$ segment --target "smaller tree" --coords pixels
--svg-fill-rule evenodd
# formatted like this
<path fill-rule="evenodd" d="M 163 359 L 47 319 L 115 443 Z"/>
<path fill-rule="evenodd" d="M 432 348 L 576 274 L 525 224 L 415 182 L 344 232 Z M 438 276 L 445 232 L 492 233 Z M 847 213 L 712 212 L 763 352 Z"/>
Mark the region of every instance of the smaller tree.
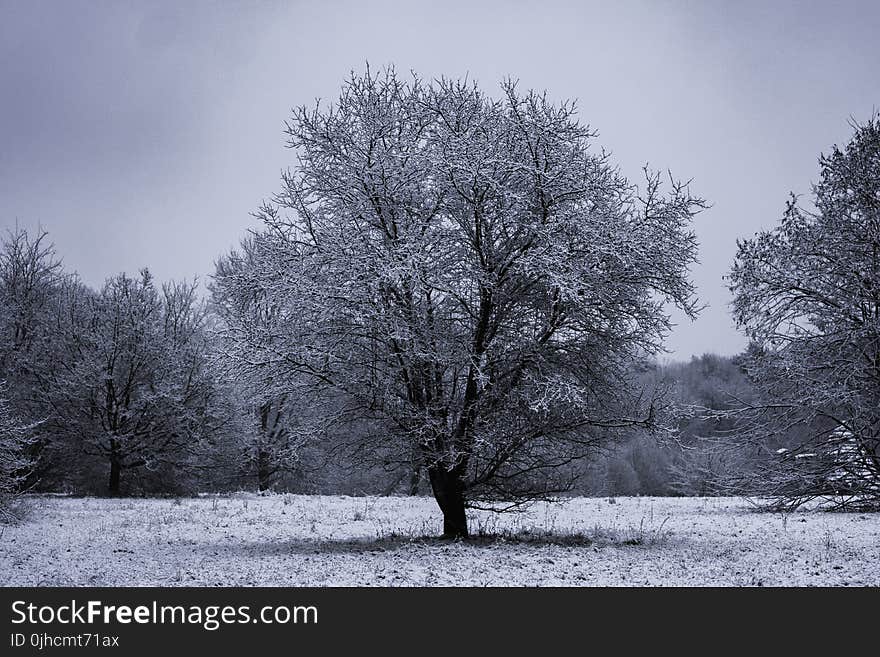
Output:
<path fill-rule="evenodd" d="M 320 430 L 316 412 L 317 404 L 312 405 L 306 391 L 294 381 L 279 382 L 275 377 L 234 367 L 229 351 L 235 347 L 228 339 L 228 326 L 247 326 L 267 344 L 280 341 L 279 334 L 285 330 L 278 305 L 270 299 L 258 271 L 261 264 L 259 252 L 264 246 L 260 235 L 249 235 L 234 249 L 217 260 L 211 286 L 211 308 L 218 323 L 216 350 L 214 365 L 235 388 L 243 411 L 249 418 L 237 442 L 242 466 L 250 477 L 255 478 L 260 491 L 269 490 L 286 476 L 298 471 L 302 465 L 303 449 Z"/>
<path fill-rule="evenodd" d="M 33 438 L 29 436 L 27 427 L 22 426 L 17 419 L 13 417 L 6 395 L 5 384 L 0 384 L 0 523 L 16 520 L 15 503 L 22 491 L 22 486 L 31 471 L 33 463 L 27 452 Z"/>
<path fill-rule="evenodd" d="M 25 360 L 32 359 L 34 349 L 38 348 L 44 332 L 40 330 L 45 324 L 45 310 L 53 295 L 62 274 L 60 261 L 55 256 L 54 246 L 49 242 L 47 233 L 41 230 L 34 238 L 24 229 L 18 228 L 9 232 L 0 244 L 0 338 L 0 371 L 22 368 Z"/>
<path fill-rule="evenodd" d="M 771 498 L 775 507 L 792 508 L 817 497 L 841 507 L 880 506 L 880 115 L 862 125 L 854 125 L 854 136 L 844 148 L 834 147 L 829 155 L 820 157 L 820 180 L 813 188 L 813 208 L 803 207 L 795 196 L 789 201 L 779 227 L 738 243 L 738 252 L 730 277 L 736 320 L 754 342 L 745 360 L 746 368 L 760 393 L 760 401 L 747 410 L 752 413 L 752 429 L 743 434 L 765 449 L 762 466 L 746 485 Z M 795 438 L 792 445 L 779 445 L 781 437 Z"/>
<path fill-rule="evenodd" d="M 47 422 L 61 446 L 74 458 L 102 459 L 108 466 L 107 490 L 112 496 L 121 493 L 122 472 L 137 470 L 154 471 L 182 466 L 210 430 L 215 391 L 206 358 L 205 309 L 196 296 L 196 283 L 170 283 L 157 290 L 149 271 L 143 270 L 137 279 L 122 274 L 108 280 L 98 294 L 79 284 L 72 284 L 56 310 L 58 331 L 64 343 L 64 356 L 40 388 L 54 411 Z"/>

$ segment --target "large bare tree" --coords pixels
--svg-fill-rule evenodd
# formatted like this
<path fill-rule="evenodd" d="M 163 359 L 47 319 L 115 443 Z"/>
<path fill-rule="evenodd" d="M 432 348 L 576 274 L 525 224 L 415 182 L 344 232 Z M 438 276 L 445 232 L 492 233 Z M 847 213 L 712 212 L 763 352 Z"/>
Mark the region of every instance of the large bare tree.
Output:
<path fill-rule="evenodd" d="M 736 319 L 754 342 L 747 356 L 748 371 L 763 394 L 763 402 L 752 406 L 754 425 L 745 437 L 758 437 L 761 444 L 785 434 L 792 445 L 772 448 L 748 487 L 770 497 L 771 505 L 790 509 L 819 496 L 839 507 L 876 506 L 880 501 L 880 119 L 876 116 L 863 125 L 854 125 L 854 136 L 844 148 L 834 147 L 829 155 L 820 157 L 820 180 L 813 188 L 812 208 L 791 197 L 779 226 L 740 243 L 730 279 Z"/>
<path fill-rule="evenodd" d="M 240 372 L 292 383 L 290 393 L 306 397 L 333 390 L 338 419 L 357 419 L 370 428 L 359 445 L 363 453 L 424 467 L 443 516 L 446 537 L 467 536 L 466 507 L 505 509 L 569 489 L 574 464 L 619 430 L 653 424 L 657 414 L 650 397 L 633 385 L 630 362 L 659 350 L 671 323 L 664 304 L 673 303 L 689 315 L 696 313 L 694 289 L 687 270 L 695 260 L 696 242 L 689 223 L 704 204 L 672 179 L 665 192 L 659 175 L 648 172 L 640 189 L 624 178 L 605 153 L 592 150 L 593 132 L 578 121 L 573 103 L 552 104 L 543 93 L 519 93 L 514 83 L 504 83 L 500 100 L 487 96 L 474 84 L 454 80 L 404 81 L 390 70 L 351 76 L 335 104 L 297 109 L 287 125 L 288 144 L 298 155 L 297 165 L 283 176 L 282 191 L 259 211 L 266 229 L 254 237 L 255 259 L 248 268 L 218 276 L 214 284 L 234 290 L 258 290 L 273 306 L 271 325 L 249 322 L 245 313 L 225 327 L 225 335 Z"/>

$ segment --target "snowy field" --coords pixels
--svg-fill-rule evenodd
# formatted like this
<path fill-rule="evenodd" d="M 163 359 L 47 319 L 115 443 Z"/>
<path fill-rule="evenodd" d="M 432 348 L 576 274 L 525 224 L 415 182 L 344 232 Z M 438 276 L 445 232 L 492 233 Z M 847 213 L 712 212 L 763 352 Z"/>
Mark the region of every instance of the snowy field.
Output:
<path fill-rule="evenodd" d="M 313 586 L 500 585 L 555 586 L 614 585 L 880 585 L 880 514 L 839 514 L 804 512 L 785 515 L 752 512 L 745 502 L 730 498 L 579 498 L 560 504 L 540 504 L 523 513 L 503 516 L 471 513 L 472 541 L 451 543 L 432 538 L 440 532 L 440 517 L 433 499 L 242 494 L 179 500 L 36 498 L 28 520 L 16 526 L 0 527 L 0 577 L 3 585 Z"/>

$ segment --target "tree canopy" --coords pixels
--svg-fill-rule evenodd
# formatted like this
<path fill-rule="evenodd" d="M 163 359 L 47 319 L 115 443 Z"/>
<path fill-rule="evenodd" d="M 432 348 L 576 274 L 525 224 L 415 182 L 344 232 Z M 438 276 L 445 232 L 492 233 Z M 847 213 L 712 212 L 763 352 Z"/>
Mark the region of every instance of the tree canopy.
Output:
<path fill-rule="evenodd" d="M 697 244 L 689 223 L 704 204 L 674 179 L 664 188 L 660 175 L 647 171 L 642 187 L 631 184 L 592 143 L 596 134 L 578 120 L 573 102 L 552 103 L 545 94 L 519 91 L 513 82 L 504 83 L 500 100 L 485 95 L 476 84 L 452 80 L 401 80 L 393 70 L 351 76 L 335 104 L 297 109 L 287 125 L 288 144 L 298 155 L 297 165 L 283 176 L 282 190 L 258 212 L 266 228 L 254 237 L 248 267 L 218 273 L 214 283 L 230 298 L 252 299 L 256 289 L 273 310 L 271 323 L 250 321 L 254 314 L 240 313 L 225 325 L 225 336 L 240 373 L 258 372 L 297 395 L 337 394 L 339 418 L 369 419 L 374 430 L 365 442 L 386 461 L 411 460 L 427 470 L 449 536 L 466 536 L 465 506 L 514 505 L 565 490 L 571 485 L 569 464 L 587 455 L 613 432 L 632 426 L 650 426 L 656 418 L 650 398 L 632 384 L 630 362 L 659 350 L 670 325 L 667 302 L 694 316 L 697 302 L 688 269 L 695 260 Z"/>

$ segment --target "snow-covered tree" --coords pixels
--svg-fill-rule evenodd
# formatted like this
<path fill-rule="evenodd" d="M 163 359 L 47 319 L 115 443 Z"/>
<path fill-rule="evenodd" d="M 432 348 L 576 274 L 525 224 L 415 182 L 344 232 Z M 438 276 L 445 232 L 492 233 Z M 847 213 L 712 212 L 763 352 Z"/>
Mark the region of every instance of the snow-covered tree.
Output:
<path fill-rule="evenodd" d="M 237 438 L 239 461 L 244 470 L 256 479 L 259 491 L 269 490 L 285 475 L 297 470 L 301 464 L 302 448 L 309 441 L 305 430 L 309 410 L 296 402 L 300 398 L 291 396 L 291 385 L 277 386 L 271 375 L 255 377 L 234 367 L 230 367 L 222 327 L 246 325 L 262 331 L 267 335 L 281 327 L 275 326 L 276 314 L 274 304 L 258 286 L 251 285 L 248 276 L 256 262 L 256 243 L 253 237 L 242 240 L 239 250 L 234 250 L 218 259 L 214 279 L 224 281 L 223 285 L 211 284 L 212 308 L 219 323 L 221 340 L 216 346 L 215 368 L 226 374 L 244 413 L 250 418 L 250 422 L 242 422 L 241 433 Z"/>
<path fill-rule="evenodd" d="M 844 148 L 834 147 L 829 155 L 820 157 L 820 180 L 813 188 L 813 207 L 803 207 L 795 196 L 789 201 L 779 226 L 740 243 L 730 278 L 736 320 L 754 341 L 747 358 L 748 371 L 763 394 L 763 404 L 757 404 L 753 431 L 747 436 L 761 439 L 795 431 L 800 438 L 792 448 L 771 449 L 764 468 L 751 481 L 777 505 L 787 509 L 821 496 L 840 506 L 876 506 L 880 501 L 880 117 L 876 116 L 863 125 L 854 125 L 854 136 Z"/>
<path fill-rule="evenodd" d="M 50 309 L 56 302 L 65 279 L 60 262 L 46 232 L 40 231 L 33 233 L 18 227 L 7 233 L 0 243 L 0 379 L 6 382 L 6 399 L 10 412 L 22 422 L 34 427 L 28 447 L 29 456 L 35 459 L 34 476 L 43 475 L 50 466 L 46 459 L 38 458 L 50 437 L 40 430 L 41 423 L 51 411 L 38 393 L 42 379 L 54 368 L 59 356 L 59 343 L 52 325 Z"/>
<path fill-rule="evenodd" d="M 504 509 L 569 489 L 573 462 L 589 455 L 616 430 L 655 424 L 657 408 L 629 376 L 631 361 L 659 350 L 670 325 L 666 302 L 693 316 L 696 296 L 687 269 L 695 261 L 696 242 L 689 223 L 703 203 L 672 179 L 665 191 L 659 175 L 649 172 L 641 189 L 626 180 L 603 153 L 591 149 L 594 133 L 578 121 L 573 103 L 555 104 L 535 91 L 521 94 L 513 83 L 504 83 L 500 100 L 487 96 L 474 84 L 451 80 L 403 82 L 391 69 L 378 74 L 353 75 L 331 107 L 298 108 L 286 127 L 290 146 L 298 152 L 298 166 L 283 176 L 283 190 L 259 212 L 266 229 L 255 237 L 253 262 L 234 276 L 216 278 L 216 286 L 258 290 L 272 309 L 273 321 L 266 326 L 242 316 L 226 325 L 225 336 L 239 372 L 271 378 L 276 386 L 307 397 L 333 390 L 338 420 L 358 418 L 372 428 L 359 443 L 362 451 L 407 464 L 415 457 L 426 471 L 444 518 L 444 535 L 467 536 L 466 507 Z"/>
<path fill-rule="evenodd" d="M 15 502 L 21 491 L 23 485 L 33 466 L 33 461 L 29 454 L 29 449 L 32 439 L 28 433 L 28 429 L 13 415 L 6 397 L 6 388 L 5 383 L 0 382 L 0 523 L 16 519 Z"/>
<path fill-rule="evenodd" d="M 24 229 L 18 228 L 8 232 L 0 244 L 0 379 L 6 380 L 14 397 L 13 401 L 17 412 L 40 414 L 33 404 L 32 389 L 41 375 L 54 362 L 54 338 L 47 310 L 53 302 L 63 278 L 60 261 L 55 256 L 54 246 L 49 242 L 47 233 L 40 231 L 34 237 Z"/>
<path fill-rule="evenodd" d="M 41 389 L 53 411 L 46 423 L 62 449 L 69 451 L 71 459 L 99 459 L 107 464 L 109 494 L 120 494 L 123 471 L 138 469 L 154 470 L 183 463 L 209 431 L 214 388 L 207 364 L 204 305 L 198 300 L 196 283 L 169 283 L 157 289 L 149 272 L 144 269 L 137 278 L 121 274 L 107 280 L 100 292 L 94 292 L 72 280 L 55 309 L 55 329 L 66 350 L 51 374 L 44 378 Z"/>
<path fill-rule="evenodd" d="M 22 361 L 27 359 L 29 352 L 39 347 L 39 341 L 44 337 L 42 328 L 45 324 L 45 309 L 53 294 L 61 275 L 61 264 L 55 255 L 54 246 L 49 242 L 47 232 L 41 231 L 33 238 L 25 229 L 18 228 L 8 232 L 0 244 L 0 332 L 0 367 L 12 369 L 16 367 L 14 360 Z"/>

